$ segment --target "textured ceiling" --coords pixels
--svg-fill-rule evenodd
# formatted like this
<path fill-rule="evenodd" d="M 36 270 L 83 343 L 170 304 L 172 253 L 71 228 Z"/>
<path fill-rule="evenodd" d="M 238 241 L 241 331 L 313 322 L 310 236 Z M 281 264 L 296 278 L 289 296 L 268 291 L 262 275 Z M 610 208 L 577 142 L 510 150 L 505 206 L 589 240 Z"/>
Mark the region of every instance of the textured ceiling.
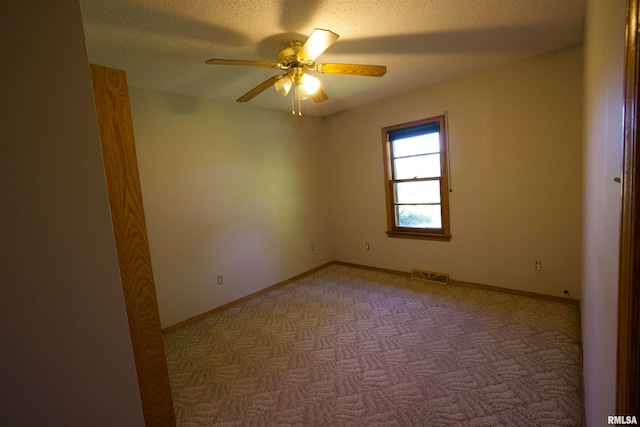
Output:
<path fill-rule="evenodd" d="M 330 99 L 318 105 L 309 100 L 303 102 L 303 113 L 322 116 L 393 96 L 456 77 L 580 43 L 583 36 L 584 0 L 189 0 L 80 0 L 83 17 L 89 60 L 93 63 L 125 70 L 131 86 L 231 102 L 281 70 L 271 68 L 204 64 L 210 58 L 276 61 L 278 52 L 290 40 L 305 40 L 314 28 L 328 29 L 340 35 L 339 39 L 318 58 L 317 62 L 387 65 L 387 74 L 381 78 L 345 75 L 316 74 Z M 248 103 L 252 105 L 290 111 L 292 101 L 269 88 Z"/>

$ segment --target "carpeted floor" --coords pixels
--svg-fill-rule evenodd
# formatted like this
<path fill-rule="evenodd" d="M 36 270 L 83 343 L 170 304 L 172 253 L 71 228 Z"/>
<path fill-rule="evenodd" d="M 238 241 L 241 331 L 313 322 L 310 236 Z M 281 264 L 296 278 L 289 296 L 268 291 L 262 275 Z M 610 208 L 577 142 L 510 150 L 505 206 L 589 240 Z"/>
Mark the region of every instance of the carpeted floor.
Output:
<path fill-rule="evenodd" d="M 406 277 L 337 265 L 332 265 L 313 274 L 165 335 L 165 346 L 178 426 L 503 426 L 582 426 L 582 394 L 579 313 L 578 305 L 470 288 L 426 283 Z"/>

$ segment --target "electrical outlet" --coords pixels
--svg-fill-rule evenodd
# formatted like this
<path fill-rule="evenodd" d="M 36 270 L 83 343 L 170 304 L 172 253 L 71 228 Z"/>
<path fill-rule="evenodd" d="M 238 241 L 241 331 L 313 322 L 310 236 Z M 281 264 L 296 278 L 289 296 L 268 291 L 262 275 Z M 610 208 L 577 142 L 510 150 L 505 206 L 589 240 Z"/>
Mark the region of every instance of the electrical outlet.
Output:
<path fill-rule="evenodd" d="M 542 268 L 541 261 L 535 261 L 535 267 L 536 271 L 541 272 L 542 270 Z"/>
<path fill-rule="evenodd" d="M 311 250 L 314 251 L 316 250 L 316 246 L 315 244 L 311 244 Z"/>
<path fill-rule="evenodd" d="M 365 250 L 369 251 L 370 249 L 370 245 L 369 243 L 365 243 Z"/>
<path fill-rule="evenodd" d="M 220 285 L 224 284 L 223 283 L 223 278 L 222 276 L 218 276 L 217 279 L 217 283 Z"/>

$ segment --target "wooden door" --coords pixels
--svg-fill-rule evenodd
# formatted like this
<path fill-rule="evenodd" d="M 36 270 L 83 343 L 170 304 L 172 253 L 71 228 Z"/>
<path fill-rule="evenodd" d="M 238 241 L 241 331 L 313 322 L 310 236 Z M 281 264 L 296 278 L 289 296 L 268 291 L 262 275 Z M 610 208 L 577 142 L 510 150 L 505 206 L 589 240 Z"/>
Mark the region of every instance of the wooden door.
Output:
<path fill-rule="evenodd" d="M 113 225 L 121 277 L 143 411 L 146 426 L 175 426 L 175 418 L 159 316 L 143 207 L 127 85 L 125 72 L 91 64 L 92 82 Z"/>

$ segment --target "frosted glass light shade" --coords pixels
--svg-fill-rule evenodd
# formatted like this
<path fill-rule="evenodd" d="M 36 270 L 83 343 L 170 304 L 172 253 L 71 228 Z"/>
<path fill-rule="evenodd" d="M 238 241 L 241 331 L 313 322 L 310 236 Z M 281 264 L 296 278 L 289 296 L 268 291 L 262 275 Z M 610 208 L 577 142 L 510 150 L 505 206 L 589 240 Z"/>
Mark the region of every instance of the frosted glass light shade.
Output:
<path fill-rule="evenodd" d="M 293 83 L 291 78 L 289 76 L 285 76 L 277 81 L 274 85 L 274 87 L 278 93 L 282 95 L 283 96 L 287 96 L 291 88 Z"/>
<path fill-rule="evenodd" d="M 301 78 L 301 82 L 304 89 L 307 94 L 311 95 L 317 92 L 320 87 L 320 81 L 316 78 L 312 76 L 307 74 L 303 74 Z"/>
<path fill-rule="evenodd" d="M 296 94 L 293 96 L 297 97 L 295 98 L 301 100 L 306 100 L 310 96 L 306 91 L 303 85 L 301 84 L 296 87 Z"/>

